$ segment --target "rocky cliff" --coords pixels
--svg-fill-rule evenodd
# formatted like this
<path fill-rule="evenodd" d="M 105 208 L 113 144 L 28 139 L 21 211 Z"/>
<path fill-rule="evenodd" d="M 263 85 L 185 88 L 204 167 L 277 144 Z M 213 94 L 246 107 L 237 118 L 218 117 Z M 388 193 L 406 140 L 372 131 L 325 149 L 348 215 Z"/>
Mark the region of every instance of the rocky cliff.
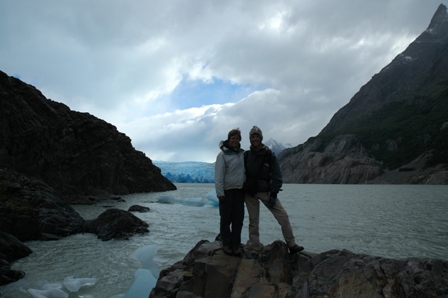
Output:
<path fill-rule="evenodd" d="M 303 144 L 283 151 L 278 157 L 284 178 L 285 183 L 417 183 L 448 184 L 448 145 L 446 141 L 448 137 L 448 14 L 446 6 L 440 5 L 426 30 L 388 65 L 377 74 L 353 96 L 349 103 L 338 111 L 320 133 Z"/>
<path fill-rule="evenodd" d="M 130 138 L 120 132 L 112 125 L 87 113 L 74 112 L 63 104 L 48 99 L 36 88 L 0 71 L 0 165 L 7 167 L 21 173 L 38 178 L 50 185 L 66 198 L 77 198 L 85 196 L 98 196 L 112 194 L 122 194 L 142 192 L 174 190 L 175 186 L 167 179 L 161 175 L 160 171 L 145 154 L 133 148 Z"/>
<path fill-rule="evenodd" d="M 285 297 L 290 298 L 329 297 L 448 297 L 448 262 L 442 260 L 413 258 L 398 260 L 353 253 L 345 250 L 332 250 L 317 254 L 311 253 L 289 254 L 286 244 L 280 240 L 266 246 L 258 258 L 251 258 L 248 253 L 241 257 L 229 256 L 223 253 L 218 241 L 210 242 L 203 239 L 191 250 L 183 260 L 162 271 L 155 287 L 149 297 L 173 297 L 252 298 Z"/>

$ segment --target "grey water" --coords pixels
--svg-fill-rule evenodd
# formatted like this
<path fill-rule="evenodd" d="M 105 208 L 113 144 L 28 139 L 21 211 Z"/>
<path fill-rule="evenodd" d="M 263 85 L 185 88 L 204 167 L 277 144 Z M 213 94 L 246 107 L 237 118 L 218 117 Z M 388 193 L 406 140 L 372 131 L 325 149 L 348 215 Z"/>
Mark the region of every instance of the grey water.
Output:
<path fill-rule="evenodd" d="M 333 249 L 346 249 L 354 252 L 399 259 L 411 257 L 448 259 L 448 186 L 410 185 L 312 185 L 286 184 L 279 196 L 288 213 L 297 241 L 306 251 L 317 253 Z M 114 207 L 126 210 L 132 205 L 136 204 L 149 207 L 151 212 L 134 214 L 149 223 L 149 234 L 135 236 L 128 240 L 101 241 L 91 234 L 81 234 L 50 242 L 34 241 L 25 243 L 34 251 L 29 257 L 16 261 L 11 268 L 26 271 L 26 277 L 20 281 L 0 287 L 1 297 L 32 297 L 27 289 L 43 289 L 45 284 L 60 283 L 68 276 L 79 278 L 97 278 L 95 286 L 81 288 L 77 293 L 68 293 L 70 297 L 122 297 L 134 280 L 134 273 L 142 265 L 130 255 L 140 247 L 156 244 L 159 248 L 154 259 L 161 270 L 180 260 L 202 239 L 213 241 L 219 232 L 219 212 L 217 207 L 207 203 L 207 194 L 214 190 L 214 184 L 176 184 L 178 190 L 169 192 L 138 194 L 123 196 L 124 202 L 115 203 Z M 266 245 L 282 238 L 280 228 L 268 210 L 261 206 L 260 240 Z M 72 206 L 86 219 L 94 219 L 105 210 L 105 206 Z M 201 206 L 182 204 L 184 198 L 202 198 L 206 204 Z M 248 241 L 248 219 L 246 214 L 241 241 Z"/>

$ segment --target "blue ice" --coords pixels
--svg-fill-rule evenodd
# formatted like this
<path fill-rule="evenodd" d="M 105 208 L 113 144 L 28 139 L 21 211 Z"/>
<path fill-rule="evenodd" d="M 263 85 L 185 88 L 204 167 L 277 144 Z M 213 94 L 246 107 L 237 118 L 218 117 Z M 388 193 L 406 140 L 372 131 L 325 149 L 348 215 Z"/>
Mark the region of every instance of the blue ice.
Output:
<path fill-rule="evenodd" d="M 64 279 L 64 286 L 71 292 L 75 292 L 79 291 L 80 288 L 86 286 L 92 286 L 96 284 L 96 278 L 74 278 L 73 276 L 69 276 Z"/>
<path fill-rule="evenodd" d="M 176 203 L 185 205 L 196 206 L 201 206 L 205 205 L 203 198 L 175 198 L 174 196 L 170 195 L 163 195 L 158 198 L 158 203 L 167 204 L 176 204 Z"/>
<path fill-rule="evenodd" d="M 65 298 L 69 297 L 69 294 L 62 290 L 62 283 L 47 283 L 42 286 L 43 290 L 29 288 L 28 291 L 32 297 L 37 298 Z M 77 292 L 81 287 L 88 286 L 92 286 L 96 284 L 96 278 L 74 278 L 73 276 L 69 276 L 64 279 L 63 283 L 66 289 L 71 292 Z"/>
<path fill-rule="evenodd" d="M 61 285 L 59 284 L 47 284 L 43 286 L 44 290 L 32 289 L 28 289 L 28 291 L 31 295 L 32 297 L 37 298 L 67 298 L 69 295 L 65 292 L 60 289 Z"/>
<path fill-rule="evenodd" d="M 202 198 L 184 198 L 182 201 L 183 204 L 185 205 L 198 206 L 202 206 L 206 204 Z"/>
<path fill-rule="evenodd" d="M 176 203 L 176 200 L 174 196 L 170 195 L 163 195 L 159 197 L 158 200 L 159 203 L 168 204 L 172 204 Z"/>
<path fill-rule="evenodd" d="M 219 201 L 217 197 L 216 190 L 212 190 L 208 192 L 205 197 L 206 197 L 207 200 L 209 205 L 215 206 L 219 206 Z"/>
<path fill-rule="evenodd" d="M 158 245 L 149 245 L 142 247 L 138 248 L 132 255 L 133 258 L 139 260 L 142 264 L 142 268 L 137 269 L 134 275 L 135 278 L 133 283 L 125 294 L 123 298 L 148 297 L 152 289 L 155 285 L 159 276 L 160 270 L 157 264 L 153 259 L 156 254 L 158 249 Z"/>

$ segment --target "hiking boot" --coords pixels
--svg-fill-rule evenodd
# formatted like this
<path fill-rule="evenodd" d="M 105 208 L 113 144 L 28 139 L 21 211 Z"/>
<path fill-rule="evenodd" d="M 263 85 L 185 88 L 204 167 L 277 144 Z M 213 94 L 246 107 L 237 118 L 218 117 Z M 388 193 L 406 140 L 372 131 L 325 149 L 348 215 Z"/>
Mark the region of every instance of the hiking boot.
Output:
<path fill-rule="evenodd" d="M 231 248 L 227 246 L 223 246 L 222 249 L 224 253 L 228 255 L 232 255 L 233 253 Z"/>
<path fill-rule="evenodd" d="M 239 247 L 234 248 L 232 249 L 233 255 L 238 256 L 236 257 L 240 257 L 242 254 L 242 253 Z"/>
<path fill-rule="evenodd" d="M 291 254 L 300 252 L 300 251 L 304 250 L 304 247 L 300 246 L 296 244 L 297 245 L 295 245 L 291 247 L 289 247 L 289 251 Z"/>

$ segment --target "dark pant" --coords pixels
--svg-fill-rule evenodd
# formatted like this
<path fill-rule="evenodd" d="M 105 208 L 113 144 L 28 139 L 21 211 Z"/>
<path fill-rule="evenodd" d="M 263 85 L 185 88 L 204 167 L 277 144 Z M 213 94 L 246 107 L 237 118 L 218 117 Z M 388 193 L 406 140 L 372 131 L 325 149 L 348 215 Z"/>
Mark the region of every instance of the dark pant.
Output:
<path fill-rule="evenodd" d="M 219 201 L 220 223 L 220 233 L 223 246 L 227 246 L 231 248 L 236 248 L 240 246 L 241 240 L 241 233 L 243 225 L 244 217 L 244 191 L 241 189 L 232 189 L 230 190 L 225 190 L 225 198 Z"/>

